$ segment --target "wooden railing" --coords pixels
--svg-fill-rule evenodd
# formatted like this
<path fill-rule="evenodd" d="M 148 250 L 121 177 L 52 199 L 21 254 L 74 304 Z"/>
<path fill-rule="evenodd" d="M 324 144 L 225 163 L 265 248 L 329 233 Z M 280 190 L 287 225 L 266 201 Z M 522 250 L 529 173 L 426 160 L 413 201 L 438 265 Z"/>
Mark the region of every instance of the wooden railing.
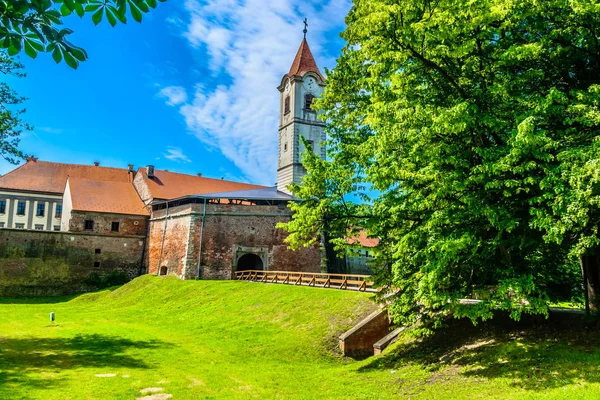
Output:
<path fill-rule="evenodd" d="M 376 291 L 373 287 L 373 282 L 370 280 L 371 276 L 367 275 L 341 274 L 316 273 L 298 272 L 273 271 L 253 270 L 248 270 L 246 271 L 239 271 L 235 273 L 235 280 L 239 280 L 259 282 L 272 283 L 331 288 L 346 290 L 369 291 Z"/>

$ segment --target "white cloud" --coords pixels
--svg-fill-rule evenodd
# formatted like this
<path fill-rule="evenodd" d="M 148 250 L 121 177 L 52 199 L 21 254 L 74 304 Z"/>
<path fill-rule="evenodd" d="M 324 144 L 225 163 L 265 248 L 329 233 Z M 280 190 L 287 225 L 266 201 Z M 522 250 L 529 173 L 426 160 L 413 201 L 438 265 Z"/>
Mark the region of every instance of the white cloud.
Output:
<path fill-rule="evenodd" d="M 183 152 L 180 148 L 176 147 L 169 146 L 167 149 L 167 153 L 163 153 L 163 155 L 166 159 L 177 162 L 183 163 L 187 163 L 191 162 L 191 158 L 190 160 Z"/>
<path fill-rule="evenodd" d="M 63 132 L 63 130 L 61 129 L 49 127 L 39 127 L 41 128 L 36 128 L 40 131 L 53 134 L 62 134 Z"/>
<path fill-rule="evenodd" d="M 271 185 L 276 181 L 279 95 L 277 88 L 283 75 L 287 73 L 302 39 L 302 21 L 305 16 L 309 19 L 308 40 L 319 67 L 332 66 L 336 55 L 326 53 L 324 48 L 343 28 L 343 20 L 351 5 L 349 0 L 203 0 L 185 0 L 184 7 L 187 13 L 186 26 L 183 35 L 194 49 L 203 55 L 204 69 L 210 69 L 212 76 L 204 76 L 201 84 L 196 85 L 195 92 L 185 104 L 180 95 L 185 92 L 179 87 L 166 88 L 160 91 L 170 105 L 178 104 L 189 130 L 205 144 L 220 151 L 240 169 L 251 182 Z"/>
<path fill-rule="evenodd" d="M 169 86 L 160 90 L 159 95 L 167 99 L 167 104 L 173 106 L 179 105 L 187 101 L 187 95 L 186 91 L 183 87 L 177 86 Z"/>

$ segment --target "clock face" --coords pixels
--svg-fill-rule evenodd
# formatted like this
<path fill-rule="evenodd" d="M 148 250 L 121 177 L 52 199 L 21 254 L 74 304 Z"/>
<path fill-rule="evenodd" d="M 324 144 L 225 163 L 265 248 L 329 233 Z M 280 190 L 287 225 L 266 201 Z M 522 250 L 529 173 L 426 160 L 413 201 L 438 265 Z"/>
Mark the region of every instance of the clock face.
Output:
<path fill-rule="evenodd" d="M 310 92 L 314 92 L 315 91 L 317 87 L 317 83 L 315 79 L 314 78 L 309 76 L 304 81 L 304 86 L 306 90 Z"/>

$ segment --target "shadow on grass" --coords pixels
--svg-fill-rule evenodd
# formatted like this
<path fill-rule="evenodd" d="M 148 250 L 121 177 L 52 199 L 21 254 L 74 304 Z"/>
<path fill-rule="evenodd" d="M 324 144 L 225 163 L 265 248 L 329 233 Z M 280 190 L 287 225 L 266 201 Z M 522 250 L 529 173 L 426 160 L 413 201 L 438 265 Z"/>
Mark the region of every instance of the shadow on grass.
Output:
<path fill-rule="evenodd" d="M 510 385 L 528 390 L 538 390 L 555 388 L 582 382 L 593 383 L 600 383 L 600 335 L 597 328 L 587 328 L 582 325 L 554 325 L 544 322 L 508 323 L 487 322 L 474 327 L 469 320 L 450 320 L 446 326 L 427 338 L 418 340 L 405 337 L 403 342 L 382 356 L 361 367 L 359 371 L 367 371 L 398 368 L 404 365 L 420 365 L 433 373 L 427 383 L 432 384 L 444 380 L 444 374 L 490 380 L 501 378 L 510 380 Z"/>
<path fill-rule="evenodd" d="M 116 290 L 122 286 L 113 286 L 108 288 L 100 289 L 93 291 L 71 295 L 64 296 L 48 297 L 25 297 L 21 298 L 13 297 L 0 297 L 0 304 L 52 304 L 65 303 L 84 295 L 91 294 L 99 294 L 103 292 L 111 292 Z"/>
<path fill-rule="evenodd" d="M 0 389 L 4 396 L 12 390 L 16 398 L 18 393 L 25 393 L 33 389 L 40 389 L 60 385 L 64 378 L 60 378 L 60 373 L 70 369 L 83 368 L 98 369 L 107 367 L 114 368 L 146 369 L 152 367 L 143 360 L 127 354 L 130 349 L 145 349 L 164 348 L 172 345 L 158 341 L 136 341 L 113 336 L 94 335 L 81 335 L 71 338 L 0 338 Z"/>

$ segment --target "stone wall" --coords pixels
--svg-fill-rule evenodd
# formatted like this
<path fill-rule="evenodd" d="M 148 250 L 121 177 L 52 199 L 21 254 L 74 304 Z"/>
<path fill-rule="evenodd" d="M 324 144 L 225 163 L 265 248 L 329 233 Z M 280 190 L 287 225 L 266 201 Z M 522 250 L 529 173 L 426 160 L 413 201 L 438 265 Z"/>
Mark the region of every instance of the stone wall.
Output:
<path fill-rule="evenodd" d="M 145 272 L 142 258 L 145 238 L 141 236 L 103 235 L 83 233 L 31 231 L 7 229 L 0 229 L 0 297 L 18 297 L 51 296 L 73 294 L 98 289 L 93 283 L 92 277 L 101 278 L 111 274 L 123 274 L 131 279 Z"/>
<path fill-rule="evenodd" d="M 271 270 L 319 272 L 321 267 L 321 256 L 318 246 L 294 251 L 289 250 L 284 240 L 287 236 L 286 232 L 275 227 L 278 222 L 287 221 L 292 217 L 288 208 L 280 206 L 233 205 L 227 204 L 208 204 L 204 221 L 204 229 L 202 226 L 203 204 L 189 204 L 170 208 L 164 244 L 162 240 L 166 210 L 158 210 L 153 213 L 150 230 L 149 269 L 150 273 L 157 273 L 159 266 L 168 268 L 169 273 L 176 274 L 183 279 L 193 279 L 197 276 L 200 236 L 202 232 L 201 279 L 231 279 L 238 266 L 239 258 L 248 253 L 259 255 L 265 268 Z"/>
<path fill-rule="evenodd" d="M 148 217 L 131 215 L 102 213 L 88 212 L 72 210 L 69 222 L 69 232 L 82 232 L 98 234 L 117 235 L 126 235 L 145 236 Z M 94 227 L 92 232 L 85 230 L 85 220 L 90 220 L 94 221 Z M 113 222 L 119 222 L 119 231 L 114 233 L 111 229 Z"/>

